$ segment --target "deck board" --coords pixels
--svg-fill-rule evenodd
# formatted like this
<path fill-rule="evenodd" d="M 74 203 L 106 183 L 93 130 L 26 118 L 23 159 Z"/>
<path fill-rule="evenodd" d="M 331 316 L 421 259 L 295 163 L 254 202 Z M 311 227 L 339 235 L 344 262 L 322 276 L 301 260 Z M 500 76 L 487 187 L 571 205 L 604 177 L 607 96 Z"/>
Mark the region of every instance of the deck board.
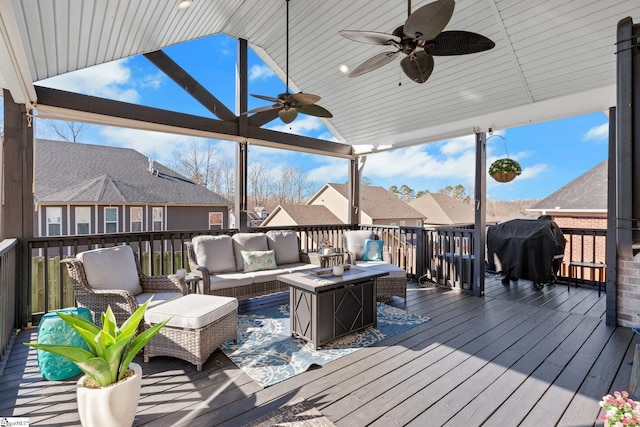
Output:
<path fill-rule="evenodd" d="M 166 357 L 157 357 L 142 365 L 144 374 L 142 393 L 135 422 L 135 426 L 239 426 L 266 415 L 283 406 L 305 400 L 338 426 L 441 425 L 459 426 L 494 425 L 596 425 L 600 410 L 598 402 L 604 394 L 627 388 L 636 339 L 629 328 L 609 327 L 604 324 L 605 297 L 598 298 L 597 290 L 550 283 L 537 292 L 531 282 L 520 280 L 503 286 L 498 277 L 487 277 L 485 297 L 476 297 L 444 287 L 422 287 L 410 283 L 406 302 L 394 297 L 392 305 L 429 317 L 430 321 L 354 353 L 263 390 L 219 351 L 214 352 L 200 373 L 190 363 Z M 35 330 L 21 332 L 16 339 L 0 379 L 0 416 L 28 416 L 32 425 L 78 425 L 73 380 L 48 382 L 40 378 L 34 351 L 20 344 L 35 339 Z M 286 301 L 286 293 L 241 303 L 240 311 L 248 311 Z"/>

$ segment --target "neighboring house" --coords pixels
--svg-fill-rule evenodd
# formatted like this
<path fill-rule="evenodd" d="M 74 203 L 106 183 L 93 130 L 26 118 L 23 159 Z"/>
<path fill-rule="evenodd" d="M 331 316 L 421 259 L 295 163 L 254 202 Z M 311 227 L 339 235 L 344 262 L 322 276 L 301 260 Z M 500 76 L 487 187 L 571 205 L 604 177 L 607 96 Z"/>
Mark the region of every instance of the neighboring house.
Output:
<path fill-rule="evenodd" d="M 607 160 L 605 160 L 542 200 L 537 203 L 527 210 L 538 215 L 550 215 L 560 227 L 575 228 L 588 228 L 607 229 L 607 179 L 608 175 Z"/>
<path fill-rule="evenodd" d="M 361 185 L 360 190 L 360 224 L 392 225 L 418 227 L 422 227 L 424 216 L 392 193 L 382 187 Z M 306 205 L 323 205 L 330 211 L 343 223 L 348 223 L 349 207 L 348 184 L 326 183 L 307 201 Z"/>
<path fill-rule="evenodd" d="M 227 228 L 228 224 L 229 201 L 200 185 L 194 183 L 161 164 L 152 161 L 142 154 L 132 149 L 36 139 L 34 147 L 35 155 L 35 236 L 82 235 L 101 233 Z"/>
<path fill-rule="evenodd" d="M 343 222 L 325 206 L 319 205 L 278 205 L 262 224 L 262 226 L 280 226 L 303 225 L 329 225 L 342 223 Z"/>
<path fill-rule="evenodd" d="M 441 226 L 446 225 L 450 226 L 468 224 L 475 224 L 475 213 L 472 205 L 469 204 L 445 194 L 437 193 L 427 193 L 411 201 L 409 205 L 422 214 L 424 218 L 424 224 L 427 226 Z M 486 220 L 487 223 L 496 223 L 497 219 L 487 215 Z"/>
<path fill-rule="evenodd" d="M 266 208 L 262 206 L 256 206 L 253 211 L 248 211 L 247 216 L 248 226 L 253 227 L 259 227 L 268 216 L 269 214 Z"/>
<path fill-rule="evenodd" d="M 607 196 L 608 174 L 608 162 L 605 160 L 537 203 L 528 210 L 539 215 L 550 215 L 555 222 L 562 228 L 607 229 Z M 604 236 L 586 238 L 582 242 L 578 236 L 573 236 L 574 241 L 567 245 L 565 251 L 565 259 L 576 259 L 588 262 L 604 263 L 606 255 L 606 240 Z M 587 271 L 584 277 L 591 278 L 592 271 Z M 573 254 L 569 253 L 570 247 L 574 247 Z"/>

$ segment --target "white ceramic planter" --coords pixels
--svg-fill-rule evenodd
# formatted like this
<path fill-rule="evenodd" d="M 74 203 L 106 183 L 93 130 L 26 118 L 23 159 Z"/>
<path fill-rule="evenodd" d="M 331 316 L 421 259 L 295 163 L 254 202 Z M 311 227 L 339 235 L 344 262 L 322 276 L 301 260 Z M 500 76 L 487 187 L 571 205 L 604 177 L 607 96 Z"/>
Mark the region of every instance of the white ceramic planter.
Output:
<path fill-rule="evenodd" d="M 142 370 L 139 364 L 131 363 L 130 368 L 134 370 L 134 375 L 126 380 L 111 386 L 97 389 L 86 388 L 82 385 L 86 377 L 82 375 L 77 384 L 77 402 L 81 422 L 84 427 L 104 426 L 117 427 L 130 427 L 133 423 L 139 399 L 141 387 Z"/>

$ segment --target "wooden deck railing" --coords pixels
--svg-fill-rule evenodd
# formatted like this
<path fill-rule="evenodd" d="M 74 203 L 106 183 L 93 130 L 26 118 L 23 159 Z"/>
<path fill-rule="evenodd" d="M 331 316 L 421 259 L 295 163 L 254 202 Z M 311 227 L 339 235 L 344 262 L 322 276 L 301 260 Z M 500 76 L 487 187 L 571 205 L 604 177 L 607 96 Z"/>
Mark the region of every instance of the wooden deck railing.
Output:
<path fill-rule="evenodd" d="M 13 330 L 15 325 L 16 301 L 16 297 L 15 293 L 16 289 L 17 251 L 17 239 L 6 239 L 0 243 L 0 359 L 6 351 Z"/>
<path fill-rule="evenodd" d="M 181 268 L 188 268 L 184 242 L 196 235 L 235 234 L 237 229 L 102 234 L 101 235 L 36 238 L 27 241 L 28 249 L 33 256 L 27 279 L 30 285 L 31 305 L 22 309 L 38 318 L 42 314 L 55 309 L 73 305 L 73 291 L 66 270 L 60 268 L 60 257 L 73 256 L 79 252 L 95 248 L 126 244 L 133 246 L 142 263 L 143 270 L 148 274 L 170 274 Z M 473 265 L 474 229 L 468 226 L 460 227 L 421 228 L 378 225 L 362 225 L 358 228 L 372 231 L 385 242 L 384 250 L 392 253 L 392 262 L 406 271 L 408 278 L 468 291 L 472 291 L 473 275 Z M 604 245 L 607 230 L 577 229 L 562 229 L 568 242 L 560 273 L 559 280 L 568 281 L 569 262 L 604 262 Z M 343 236 L 345 231 L 355 227 L 350 225 L 313 225 L 285 227 L 297 232 L 300 238 L 300 250 L 305 251 L 317 251 L 326 240 L 335 248 L 343 250 Z M 577 283 L 588 283 L 593 280 L 587 269 L 577 269 Z M 249 231 L 263 232 L 284 227 L 259 227 Z M 605 276 L 594 279 L 606 280 Z"/>

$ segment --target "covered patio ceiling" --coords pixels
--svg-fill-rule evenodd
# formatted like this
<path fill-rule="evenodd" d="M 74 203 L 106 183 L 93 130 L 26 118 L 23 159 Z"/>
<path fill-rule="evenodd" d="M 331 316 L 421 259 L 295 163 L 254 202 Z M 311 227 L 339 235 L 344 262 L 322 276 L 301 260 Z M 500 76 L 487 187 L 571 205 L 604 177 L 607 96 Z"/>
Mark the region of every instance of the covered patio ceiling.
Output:
<path fill-rule="evenodd" d="M 609 109 L 616 101 L 616 24 L 627 15 L 640 20 L 640 11 L 637 0 L 457 0 L 454 15 L 445 30 L 467 30 L 485 35 L 496 43 L 494 50 L 466 56 L 435 57 L 435 68 L 430 79 L 424 84 L 413 83 L 401 73 L 398 60 L 363 76 L 350 78 L 339 71 L 341 63 L 352 69 L 374 54 L 394 49 L 362 44 L 342 38 L 337 32 L 343 29 L 391 32 L 407 18 L 407 3 L 403 0 L 338 1 L 290 0 L 290 79 L 293 90 L 321 95 L 321 105 L 331 111 L 335 117 L 323 121 L 341 143 L 352 145 L 351 156 L 468 135 L 475 130 L 501 129 Z M 178 0 L 0 0 L 0 83 L 18 103 L 36 105 L 41 115 L 47 115 L 47 106 L 38 100 L 33 82 L 83 68 L 160 49 L 172 45 L 218 33 L 247 40 L 250 47 L 284 80 L 285 70 L 285 0 L 234 0 L 216 1 L 194 0 L 190 8 L 178 9 Z M 431 1 L 413 1 L 413 11 Z M 206 88 L 215 95 L 216 87 Z"/>

